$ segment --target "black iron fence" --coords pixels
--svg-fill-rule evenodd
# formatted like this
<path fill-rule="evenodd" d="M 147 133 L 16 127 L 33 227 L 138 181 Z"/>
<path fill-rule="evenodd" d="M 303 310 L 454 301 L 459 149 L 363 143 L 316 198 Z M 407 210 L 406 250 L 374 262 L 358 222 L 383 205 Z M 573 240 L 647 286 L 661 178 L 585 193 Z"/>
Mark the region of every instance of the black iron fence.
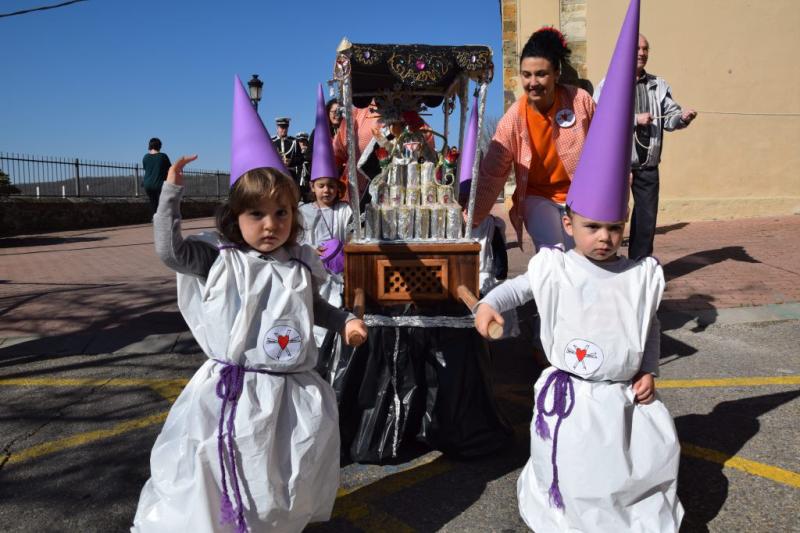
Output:
<path fill-rule="evenodd" d="M 89 161 L 77 159 L 4 153 L 0 151 L 0 195 L 11 195 L 41 197 L 132 197 L 146 196 L 142 184 L 144 173 L 141 164 Z M 220 171 L 194 170 L 184 170 L 185 196 L 194 197 L 226 197 L 229 189 L 229 173 Z"/>

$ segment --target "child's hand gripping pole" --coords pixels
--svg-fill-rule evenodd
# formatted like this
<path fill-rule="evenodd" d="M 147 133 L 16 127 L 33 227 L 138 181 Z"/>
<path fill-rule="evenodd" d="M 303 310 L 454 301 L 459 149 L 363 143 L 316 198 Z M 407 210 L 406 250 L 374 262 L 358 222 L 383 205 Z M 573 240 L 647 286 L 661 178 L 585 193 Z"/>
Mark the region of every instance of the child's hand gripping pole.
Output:
<path fill-rule="evenodd" d="M 357 288 L 355 291 L 353 312 L 358 319 L 349 321 L 345 326 L 345 333 L 346 343 L 350 346 L 358 346 L 365 342 L 367 335 L 367 329 L 362 319 L 365 311 L 365 295 L 363 289 Z"/>
<path fill-rule="evenodd" d="M 498 339 L 502 337 L 503 333 L 503 319 L 498 313 L 494 312 L 488 321 L 483 320 L 479 324 L 479 314 L 476 314 L 476 328 L 482 336 L 494 339 Z M 464 285 L 460 285 L 457 289 L 457 293 L 459 297 L 470 310 L 474 310 L 475 306 L 478 301 L 475 295 Z M 485 308 L 491 309 L 488 305 L 484 305 Z M 487 322 L 485 328 L 483 322 Z"/>

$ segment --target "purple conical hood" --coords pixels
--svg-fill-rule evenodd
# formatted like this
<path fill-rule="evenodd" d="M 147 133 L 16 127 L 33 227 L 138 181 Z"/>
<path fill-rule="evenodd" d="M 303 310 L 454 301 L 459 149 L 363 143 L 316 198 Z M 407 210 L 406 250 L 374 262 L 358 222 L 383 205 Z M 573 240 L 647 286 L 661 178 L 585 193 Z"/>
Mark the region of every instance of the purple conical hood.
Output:
<path fill-rule="evenodd" d="M 472 177 L 472 172 L 475 159 L 478 137 L 478 100 L 477 96 L 473 98 L 472 109 L 463 144 L 461 148 L 461 158 L 459 174 L 459 191 L 460 195 L 468 195 L 470 190 Z"/>
<path fill-rule="evenodd" d="M 322 85 L 320 84 L 318 88 L 316 115 L 316 123 L 314 133 L 313 155 L 310 182 L 322 178 L 338 178 L 338 174 L 336 171 L 332 147 L 332 141 Z"/>
<path fill-rule="evenodd" d="M 608 70 L 600 101 L 595 112 L 567 198 L 567 203 L 573 211 L 585 217 L 602 222 L 615 222 L 627 219 L 628 189 L 632 147 L 636 59 L 638 43 L 640 0 L 631 0 Z"/>
<path fill-rule="evenodd" d="M 274 147 L 271 138 L 251 102 L 239 77 L 235 75 L 234 82 L 234 93 L 232 127 L 231 164 L 230 185 L 232 186 L 238 178 L 246 172 L 255 168 L 270 167 L 290 175 Z"/>

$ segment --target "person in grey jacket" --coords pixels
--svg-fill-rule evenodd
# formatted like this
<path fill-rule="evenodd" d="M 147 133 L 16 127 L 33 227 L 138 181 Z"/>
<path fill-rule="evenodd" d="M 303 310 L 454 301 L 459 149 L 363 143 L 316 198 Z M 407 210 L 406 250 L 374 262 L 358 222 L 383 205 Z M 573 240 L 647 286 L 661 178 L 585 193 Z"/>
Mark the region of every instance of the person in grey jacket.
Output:
<path fill-rule="evenodd" d="M 673 100 L 669 84 L 663 79 L 645 71 L 645 66 L 649 57 L 649 43 L 644 35 L 640 34 L 638 44 L 637 55 L 634 127 L 634 140 L 632 154 L 632 178 L 631 187 L 634 203 L 630 226 L 630 233 L 628 255 L 631 259 L 639 259 L 652 254 L 657 217 L 659 194 L 659 166 L 664 132 L 686 128 L 695 118 L 698 113 L 692 109 L 684 110 Z M 594 94 L 595 101 L 599 104 L 605 78 L 598 85 Z"/>

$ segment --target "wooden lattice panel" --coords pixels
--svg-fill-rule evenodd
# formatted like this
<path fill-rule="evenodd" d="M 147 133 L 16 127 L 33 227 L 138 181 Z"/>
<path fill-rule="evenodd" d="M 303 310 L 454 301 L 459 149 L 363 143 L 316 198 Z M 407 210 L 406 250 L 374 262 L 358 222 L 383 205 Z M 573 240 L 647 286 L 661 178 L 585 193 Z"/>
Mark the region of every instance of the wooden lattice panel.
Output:
<path fill-rule="evenodd" d="M 396 260 L 382 259 L 376 261 L 378 286 L 376 296 L 379 301 L 418 300 L 443 300 L 448 298 L 448 259 L 429 259 L 421 258 L 412 260 Z"/>
<path fill-rule="evenodd" d="M 353 307 L 356 290 L 364 291 L 366 309 L 395 305 L 435 306 L 445 302 L 460 302 L 457 289 L 462 285 L 478 295 L 479 261 L 480 244 L 476 242 L 436 243 L 420 243 L 396 242 L 392 243 L 349 243 L 345 245 L 345 304 L 349 309 Z"/>

